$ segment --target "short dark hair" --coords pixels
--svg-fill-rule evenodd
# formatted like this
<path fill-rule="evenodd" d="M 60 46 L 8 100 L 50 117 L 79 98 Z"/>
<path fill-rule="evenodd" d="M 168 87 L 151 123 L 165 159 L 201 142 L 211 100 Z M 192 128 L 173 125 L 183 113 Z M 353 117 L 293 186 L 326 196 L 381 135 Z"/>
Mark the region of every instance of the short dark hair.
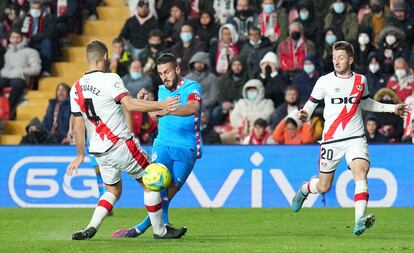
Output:
<path fill-rule="evenodd" d="M 297 86 L 293 85 L 291 85 L 287 86 L 284 90 L 284 94 L 286 94 L 288 91 L 293 90 L 297 92 L 299 95 L 299 90 Z"/>
<path fill-rule="evenodd" d="M 269 125 L 268 124 L 266 120 L 262 118 L 259 118 L 255 120 L 253 126 L 258 126 L 264 128 L 265 128 Z"/>
<path fill-rule="evenodd" d="M 124 44 L 124 42 L 123 38 L 119 37 L 117 37 L 113 39 L 112 44 L 119 43 Z"/>
<path fill-rule="evenodd" d="M 162 40 L 163 34 L 164 33 L 160 30 L 158 29 L 154 29 L 150 31 L 148 37 L 148 39 L 152 37 L 160 37 Z"/>
<path fill-rule="evenodd" d="M 298 127 L 298 123 L 292 118 L 287 118 L 285 122 L 285 125 L 291 124 L 297 128 Z"/>
<path fill-rule="evenodd" d="M 95 62 L 95 64 L 100 61 L 104 58 L 104 55 L 108 53 L 108 49 L 107 47 L 102 41 L 98 40 L 91 40 L 86 47 L 86 56 L 89 64 L 90 63 Z"/>
<path fill-rule="evenodd" d="M 156 63 L 158 65 L 167 64 L 165 63 L 170 63 L 172 64 L 174 68 L 178 65 L 175 55 L 174 55 L 170 53 L 166 53 L 162 54 L 157 58 Z"/>
<path fill-rule="evenodd" d="M 338 41 L 334 43 L 332 47 L 334 51 L 335 50 L 345 50 L 349 57 L 353 57 L 354 55 L 354 51 L 353 47 L 349 42 L 345 41 Z"/>

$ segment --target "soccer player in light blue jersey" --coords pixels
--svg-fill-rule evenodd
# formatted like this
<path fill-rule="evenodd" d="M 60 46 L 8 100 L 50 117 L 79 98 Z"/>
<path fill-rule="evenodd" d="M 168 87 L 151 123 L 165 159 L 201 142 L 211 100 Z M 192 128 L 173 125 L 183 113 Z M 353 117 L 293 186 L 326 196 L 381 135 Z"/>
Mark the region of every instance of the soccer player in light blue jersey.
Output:
<path fill-rule="evenodd" d="M 173 54 L 166 53 L 161 55 L 157 60 L 157 71 L 164 84 L 159 86 L 158 101 L 164 101 L 170 97 L 176 97 L 180 98 L 182 106 L 177 110 L 173 112 L 161 111 L 150 113 L 151 116 L 158 119 L 158 135 L 154 142 L 152 157 L 153 162 L 164 164 L 170 170 L 172 177 L 172 181 L 167 190 L 161 192 L 162 201 L 163 223 L 168 225 L 168 209 L 169 203 L 185 182 L 192 170 L 197 159 L 201 157 L 202 153 L 202 144 L 200 126 L 201 122 L 201 85 L 194 81 L 182 78 L 180 74 L 180 68 Z M 144 233 L 151 225 L 148 215 L 142 222 L 130 229 L 121 229 L 113 233 L 113 237 L 125 237 L 134 238 Z M 145 96 L 145 91 L 139 95 Z"/>

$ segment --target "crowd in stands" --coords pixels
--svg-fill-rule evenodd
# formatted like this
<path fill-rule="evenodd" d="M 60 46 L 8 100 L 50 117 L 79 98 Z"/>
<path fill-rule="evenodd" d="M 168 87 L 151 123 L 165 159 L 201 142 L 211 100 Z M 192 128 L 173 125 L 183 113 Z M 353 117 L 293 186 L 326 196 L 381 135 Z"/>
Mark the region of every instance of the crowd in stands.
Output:
<path fill-rule="evenodd" d="M 195 80 L 203 87 L 203 103 L 202 130 L 205 144 L 307 144 L 314 143 L 321 138 L 323 126 L 322 106 L 317 109 L 309 122 L 299 122 L 294 114 L 307 100 L 318 78 L 332 71 L 332 44 L 340 40 L 347 40 L 353 44 L 355 51 L 353 70 L 366 76 L 371 98 L 384 103 L 408 103 L 410 112 L 405 119 L 389 113 L 364 113 L 367 139 L 372 143 L 392 143 L 413 142 L 414 80 L 414 1 L 401 0 L 165 0 L 128 0 L 131 14 L 110 47 L 110 71 L 118 73 L 133 96 L 142 88 L 149 90 L 154 100 L 157 96 L 157 88 L 161 83 L 156 70 L 155 60 L 161 53 L 170 52 L 175 54 L 184 77 Z M 50 72 L 51 52 L 57 43 L 50 43 L 51 33 L 46 24 L 49 20 L 56 20 L 56 13 L 32 5 L 44 3 L 40 0 L 32 0 L 23 19 L 23 25 L 18 35 L 23 36 L 29 41 L 29 46 L 38 50 L 42 63 L 41 72 Z M 133 114 L 133 131 L 143 143 L 150 143 L 156 133 L 156 123 L 145 113 Z M 47 131 L 51 133 L 63 106 L 56 108 L 56 103 L 51 102 L 46 118 L 53 120 Z M 40 72 L 39 67 L 27 66 L 29 70 L 16 77 L 4 77 L 25 79 Z M 3 22 L 3 31 L 7 31 L 7 25 L 13 17 L 12 12 L 19 13 L 25 10 L 10 9 Z M 57 142 L 65 143 L 56 128 L 53 133 Z M 11 41 L 6 54 L 18 47 L 23 48 L 23 44 L 19 46 Z M 39 19 L 43 20 L 43 28 L 32 24 Z M 74 20 L 69 18 L 63 20 L 75 28 Z M 16 7 L 25 0 L 10 0 Z M 69 25 L 62 25 L 59 32 L 64 34 Z M 34 53 L 32 63 L 39 64 Z M 35 13 L 34 9 L 39 9 L 41 14 Z M 69 9 L 71 0 L 66 0 Z M 90 13 L 96 17 L 96 11 Z"/>

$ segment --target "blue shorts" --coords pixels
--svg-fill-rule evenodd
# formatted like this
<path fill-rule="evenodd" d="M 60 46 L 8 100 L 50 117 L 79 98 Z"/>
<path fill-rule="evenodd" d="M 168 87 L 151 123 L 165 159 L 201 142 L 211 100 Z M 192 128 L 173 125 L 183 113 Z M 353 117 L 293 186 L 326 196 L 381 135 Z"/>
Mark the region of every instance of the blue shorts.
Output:
<path fill-rule="evenodd" d="M 193 168 L 194 167 L 197 155 L 195 148 L 176 147 L 154 146 L 152 154 L 152 161 L 154 162 L 163 164 L 170 170 L 172 178 L 172 182 L 180 189 L 187 179 Z"/>

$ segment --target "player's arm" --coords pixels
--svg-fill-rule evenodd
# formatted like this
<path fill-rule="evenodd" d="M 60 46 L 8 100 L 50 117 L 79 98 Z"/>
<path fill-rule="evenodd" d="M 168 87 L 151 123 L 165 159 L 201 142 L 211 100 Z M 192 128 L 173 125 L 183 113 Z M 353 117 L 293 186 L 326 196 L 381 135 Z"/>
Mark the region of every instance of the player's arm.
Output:
<path fill-rule="evenodd" d="M 408 106 L 405 104 L 389 104 L 381 103 L 371 99 L 372 98 L 363 98 L 361 101 L 361 108 L 366 111 L 377 112 L 385 112 L 394 113 L 400 116 L 405 116 L 408 112 Z"/>
<path fill-rule="evenodd" d="M 185 105 L 177 109 L 178 110 L 168 112 L 169 115 L 182 116 L 188 116 L 197 114 L 199 110 L 200 106 L 200 102 L 195 100 L 191 100 Z"/>
<path fill-rule="evenodd" d="M 148 101 L 135 99 L 128 95 L 123 97 L 120 101 L 120 102 L 124 107 L 127 111 L 132 112 L 130 111 L 147 112 L 157 111 L 161 110 L 172 111 L 176 110 L 179 105 L 180 101 L 178 98 L 169 98 L 165 101 Z"/>
<path fill-rule="evenodd" d="M 305 104 L 303 108 L 298 111 L 297 116 L 299 120 L 304 121 L 308 121 L 310 117 L 318 105 L 323 102 L 323 100 L 325 96 L 325 90 L 323 86 L 323 79 L 319 78 L 314 87 L 308 101 Z"/>
<path fill-rule="evenodd" d="M 195 92 L 191 93 L 187 98 L 187 104 L 177 109 L 178 110 L 168 112 L 168 114 L 178 116 L 184 116 L 182 117 L 198 114 L 202 101 L 201 96 L 198 94 L 201 94 L 200 90 L 196 89 Z"/>
<path fill-rule="evenodd" d="M 84 119 L 81 114 L 79 115 L 75 115 L 73 118 L 73 125 L 74 130 L 75 142 L 77 149 L 77 156 L 70 164 L 67 168 L 67 173 L 69 176 L 73 174 L 77 175 L 77 172 L 79 165 L 83 162 L 85 154 L 85 133 L 86 129 Z"/>

